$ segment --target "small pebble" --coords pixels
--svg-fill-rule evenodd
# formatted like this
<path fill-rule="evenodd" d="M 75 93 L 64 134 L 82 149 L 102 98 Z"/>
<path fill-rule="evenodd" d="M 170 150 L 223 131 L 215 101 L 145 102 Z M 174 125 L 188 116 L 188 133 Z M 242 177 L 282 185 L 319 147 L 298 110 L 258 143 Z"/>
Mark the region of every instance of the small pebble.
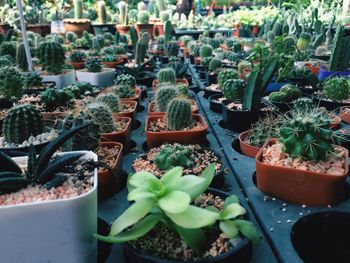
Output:
<path fill-rule="evenodd" d="M 289 219 L 285 222 L 290 223 L 293 221 Z"/>

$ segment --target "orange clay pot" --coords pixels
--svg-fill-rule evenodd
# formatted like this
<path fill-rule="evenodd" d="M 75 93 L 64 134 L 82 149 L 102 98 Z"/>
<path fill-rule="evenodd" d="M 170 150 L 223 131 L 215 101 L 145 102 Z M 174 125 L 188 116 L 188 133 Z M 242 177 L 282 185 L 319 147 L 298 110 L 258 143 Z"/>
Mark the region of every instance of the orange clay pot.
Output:
<path fill-rule="evenodd" d="M 128 34 L 129 30 L 130 30 L 130 26 L 126 25 L 117 24 L 116 27 L 117 31 L 121 34 L 119 35 L 124 35 Z"/>
<path fill-rule="evenodd" d="M 121 104 L 124 105 L 131 105 L 132 107 L 132 109 L 130 111 L 126 112 L 122 112 L 112 113 L 117 117 L 128 117 L 132 119 L 133 122 L 136 118 L 137 108 L 138 103 L 134 101 L 121 101 Z"/>
<path fill-rule="evenodd" d="M 136 87 L 135 90 L 135 95 L 133 97 L 129 98 L 125 98 L 119 99 L 122 101 L 134 101 L 139 103 L 141 98 L 141 92 L 142 92 L 140 87 Z"/>
<path fill-rule="evenodd" d="M 349 124 L 350 122 L 350 114 L 344 110 L 347 108 L 350 108 L 348 107 L 341 107 L 340 110 L 339 116 L 341 119 L 343 121 Z"/>
<path fill-rule="evenodd" d="M 165 112 L 160 112 L 154 111 L 155 109 L 155 101 L 153 101 L 149 103 L 148 108 L 148 116 L 154 116 L 165 115 Z M 197 108 L 192 110 L 192 114 L 197 114 L 198 112 L 198 107 L 195 100 L 189 100 L 192 106 L 195 105 L 196 107 Z"/>
<path fill-rule="evenodd" d="M 146 120 L 146 128 L 145 126 L 147 143 L 149 149 L 152 148 L 157 147 L 165 143 L 169 143 L 192 144 L 202 144 L 202 145 L 206 143 L 206 135 L 208 127 L 203 117 L 200 115 L 193 115 L 194 120 L 200 122 L 203 128 L 195 130 L 183 131 L 169 131 L 153 132 L 148 130 L 148 127 L 151 121 L 163 120 L 166 117 L 163 115 L 153 116 L 149 116 Z"/>
<path fill-rule="evenodd" d="M 117 67 L 119 65 L 124 63 L 124 60 L 123 59 L 119 59 L 119 57 L 116 61 L 110 62 L 106 62 L 102 61 L 101 63 L 109 68 L 113 68 L 113 69 Z"/>
<path fill-rule="evenodd" d="M 70 62 L 71 65 L 73 69 L 77 70 L 82 69 L 86 68 L 85 67 L 85 61 L 81 61 L 83 62 Z"/>
<path fill-rule="evenodd" d="M 103 142 L 117 142 L 123 144 L 124 151 L 127 151 L 128 149 L 130 139 L 131 131 L 131 118 L 127 117 L 116 117 L 114 118 L 116 122 L 124 120 L 128 121 L 126 126 L 123 130 L 110 133 L 105 133 L 101 134 L 101 136 L 100 140 Z"/>
<path fill-rule="evenodd" d="M 176 79 L 175 84 L 178 85 L 182 85 L 189 86 L 188 80 L 184 78 L 182 79 Z M 152 87 L 154 91 L 156 90 L 159 83 L 160 82 L 156 79 L 157 80 L 153 80 L 152 85 Z"/>
<path fill-rule="evenodd" d="M 332 121 L 329 128 L 331 129 L 335 129 L 339 128 L 342 119 L 338 116 L 337 115 L 333 115 L 332 117 Z"/>
<path fill-rule="evenodd" d="M 55 121 L 55 120 L 64 118 L 66 114 L 65 112 L 43 112 L 41 113 L 42 115 L 44 120 L 47 121 Z"/>
<path fill-rule="evenodd" d="M 239 138 L 240 148 L 243 154 L 249 157 L 255 158 L 260 149 L 260 148 L 250 145 L 244 142 L 244 140 L 247 136 L 251 134 L 251 132 L 249 129 L 248 131 L 242 132 L 239 136 Z"/>
<path fill-rule="evenodd" d="M 154 24 L 142 24 L 136 23 L 135 26 L 138 36 L 139 37 L 140 37 L 140 33 L 143 31 L 145 31 L 149 33 L 152 40 L 153 34 L 153 30 Z"/>
<path fill-rule="evenodd" d="M 332 205 L 340 202 L 344 199 L 345 182 L 348 171 L 348 150 L 342 147 L 341 147 L 345 152 L 345 158 L 344 162 L 345 172 L 343 175 L 339 176 L 324 174 L 316 172 L 271 165 L 262 162 L 262 157 L 263 151 L 267 146 L 272 145 L 278 141 L 277 139 L 270 139 L 265 143 L 256 156 L 256 171 L 257 187 L 263 192 L 269 195 L 274 196 L 286 202 L 311 206 L 323 206 Z"/>

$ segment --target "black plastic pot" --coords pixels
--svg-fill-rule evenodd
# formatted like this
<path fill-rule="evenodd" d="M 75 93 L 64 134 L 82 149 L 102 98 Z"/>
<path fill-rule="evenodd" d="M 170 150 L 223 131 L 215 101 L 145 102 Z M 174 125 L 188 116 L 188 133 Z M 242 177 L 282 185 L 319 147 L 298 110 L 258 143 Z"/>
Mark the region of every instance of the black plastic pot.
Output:
<path fill-rule="evenodd" d="M 185 261 L 191 263 L 217 263 L 231 263 L 235 262 L 244 263 L 249 263 L 252 255 L 252 243 L 248 239 L 244 238 L 238 245 L 226 253 L 220 255 L 213 258 L 209 258 L 201 259 L 194 261 Z M 169 260 L 163 259 L 153 256 L 145 255 L 138 252 L 138 251 L 128 244 L 124 244 L 124 255 L 126 262 L 131 263 L 178 263 L 184 261 L 174 260 Z M 225 198 L 230 195 L 226 193 L 212 188 L 209 188 L 207 192 L 220 197 Z M 250 218 L 247 215 L 246 219 Z"/>
<path fill-rule="evenodd" d="M 324 107 L 329 111 L 335 111 L 344 106 L 350 106 L 350 103 L 344 103 L 333 101 L 326 100 L 322 98 L 315 96 L 312 97 L 312 98 L 314 102 L 320 106 L 320 107 Z"/>
<path fill-rule="evenodd" d="M 222 91 L 216 91 L 205 88 L 203 89 L 204 93 L 204 97 L 207 98 L 211 97 L 209 96 L 217 95 L 221 95 L 223 94 Z"/>
<path fill-rule="evenodd" d="M 92 25 L 93 30 L 95 35 L 100 35 L 105 33 L 108 32 L 114 35 L 116 31 L 116 26 L 113 24 L 94 24 L 96 25 Z"/>
<path fill-rule="evenodd" d="M 101 241 L 98 240 L 97 242 L 98 250 L 97 255 L 98 259 L 97 262 L 105 262 L 109 255 L 111 251 L 113 244 L 108 243 Z M 109 231 L 110 231 L 110 227 L 108 223 L 100 218 L 98 218 L 98 234 L 103 235 L 108 235 Z"/>
<path fill-rule="evenodd" d="M 193 64 L 195 63 L 195 59 L 194 55 L 191 55 L 190 53 L 190 63 Z"/>
<path fill-rule="evenodd" d="M 208 85 L 211 85 L 217 83 L 217 74 L 215 73 L 210 73 L 208 74 L 207 75 Z"/>
<path fill-rule="evenodd" d="M 193 75 L 186 73 L 182 76 L 186 79 L 187 79 L 188 82 L 191 87 L 192 83 L 193 85 L 192 76 Z"/>
<path fill-rule="evenodd" d="M 161 62 L 164 64 L 168 64 L 169 60 L 169 57 L 167 56 L 164 56 L 160 57 Z"/>
<path fill-rule="evenodd" d="M 279 112 L 284 113 L 289 111 L 293 108 L 293 104 L 292 102 L 288 103 L 284 102 L 269 102 L 272 104 L 277 108 Z"/>
<path fill-rule="evenodd" d="M 0 109 L 8 109 L 12 107 L 13 105 L 13 101 L 10 100 L 6 98 L 0 97 Z"/>
<path fill-rule="evenodd" d="M 205 80 L 206 82 L 207 78 L 207 72 L 204 70 L 199 70 L 199 77 L 201 80 Z"/>
<path fill-rule="evenodd" d="M 190 86 L 189 85 L 189 90 L 194 91 L 192 92 L 197 93 L 201 90 L 199 86 L 195 84 Z"/>
<path fill-rule="evenodd" d="M 222 102 L 218 102 L 217 99 L 223 97 L 223 94 L 215 94 L 217 95 L 213 95 L 208 98 L 209 102 L 209 106 L 210 110 L 215 111 L 213 112 L 221 113 L 222 111 Z"/>
<path fill-rule="evenodd" d="M 144 85 L 148 87 L 152 87 L 152 83 L 155 78 L 155 77 L 153 73 L 148 71 L 145 71 L 141 73 L 136 80 L 137 84 Z"/>
<path fill-rule="evenodd" d="M 301 90 L 304 95 L 311 95 L 316 91 L 313 87 L 312 89 L 311 86 L 308 86 L 302 85 L 304 86 L 298 86 L 300 90 Z"/>

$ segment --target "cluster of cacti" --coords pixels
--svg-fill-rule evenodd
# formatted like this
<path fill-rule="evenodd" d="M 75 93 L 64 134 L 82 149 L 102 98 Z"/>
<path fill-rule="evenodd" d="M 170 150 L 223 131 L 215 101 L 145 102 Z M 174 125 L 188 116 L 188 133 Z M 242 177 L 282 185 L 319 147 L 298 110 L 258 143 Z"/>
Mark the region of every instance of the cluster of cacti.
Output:
<path fill-rule="evenodd" d="M 160 69 L 157 76 L 159 83 L 175 83 L 176 81 L 176 75 L 173 69 L 171 68 L 162 68 L 164 69 Z"/>
<path fill-rule="evenodd" d="M 121 98 L 123 99 L 126 98 L 131 98 L 135 96 L 135 90 L 134 88 L 129 86 L 130 85 L 117 85 L 112 88 L 113 92 Z"/>
<path fill-rule="evenodd" d="M 166 112 L 167 125 L 169 130 L 181 130 L 189 127 L 192 123 L 192 110 L 190 102 L 186 99 L 178 98 L 174 98 L 168 105 Z"/>
<path fill-rule="evenodd" d="M 19 43 L 17 47 L 16 58 L 16 63 L 19 68 L 23 71 L 28 71 L 28 63 L 25 50 L 24 43 L 22 42 L 23 43 Z"/>
<path fill-rule="evenodd" d="M 328 79 L 323 85 L 323 90 L 325 97 L 331 100 L 336 100 L 336 101 L 348 99 L 350 92 L 350 87 L 347 79 L 339 77 L 335 77 Z"/>
<path fill-rule="evenodd" d="M 107 16 L 106 5 L 105 1 L 99 1 L 97 2 L 98 16 L 99 22 L 102 24 L 106 24 L 107 20 Z"/>
<path fill-rule="evenodd" d="M 0 68 L 5 67 L 11 66 L 12 64 L 12 58 L 7 55 L 5 56 L 0 56 Z"/>
<path fill-rule="evenodd" d="M 335 132 L 329 129 L 331 122 L 331 118 L 325 118 L 324 113 L 317 108 L 310 108 L 306 109 L 294 109 L 291 115 L 286 115 L 280 130 L 280 136 L 279 140 L 283 145 L 283 151 L 288 154 L 293 158 L 297 158 L 300 157 L 306 160 L 314 161 L 325 160 L 329 153 L 331 153 L 333 149 L 332 144 L 336 139 Z"/>
<path fill-rule="evenodd" d="M 204 45 L 200 47 L 199 54 L 202 59 L 206 57 L 211 57 L 213 52 L 213 48 L 209 45 Z"/>
<path fill-rule="evenodd" d="M 68 31 L 65 36 L 67 42 L 72 43 L 74 43 L 77 39 L 78 38 L 76 34 L 74 32 Z"/>
<path fill-rule="evenodd" d="M 178 89 L 173 85 L 165 85 L 167 86 L 162 86 L 157 89 L 156 92 L 155 96 L 156 110 L 160 112 L 166 112 L 168 104 L 169 104 L 171 100 L 172 100 L 178 96 Z"/>
<path fill-rule="evenodd" d="M 179 145 L 172 146 L 170 145 L 164 147 L 156 157 L 155 155 L 154 161 L 158 169 L 163 170 L 168 170 L 174 167 L 179 166 L 186 168 L 193 167 L 194 163 L 193 156 L 192 157 L 193 152 L 192 150 L 183 146 Z"/>
<path fill-rule="evenodd" d="M 17 68 L 10 66 L 5 66 L 1 68 L 0 73 L 0 95 L 5 97 L 8 98 L 14 97 L 19 98 L 22 96 L 23 92 L 23 79 L 20 73 L 17 69 Z"/>
<path fill-rule="evenodd" d="M 148 24 L 149 22 L 149 15 L 148 11 L 142 11 L 138 13 L 138 23 L 141 24 Z"/>
<path fill-rule="evenodd" d="M 45 70 L 52 74 L 57 75 L 61 74 L 63 67 L 65 63 L 65 53 L 63 48 L 60 44 L 56 42 L 49 41 L 41 44 L 38 51 L 38 56 L 40 60 L 43 64 Z"/>
<path fill-rule="evenodd" d="M 76 82 L 71 85 L 63 88 L 62 90 L 67 93 L 72 94 L 75 99 L 80 99 L 85 95 L 90 95 L 93 93 L 94 89 L 92 85 L 90 83 L 86 82 Z"/>
<path fill-rule="evenodd" d="M 121 104 L 120 100 L 118 95 L 114 93 L 106 93 L 108 94 L 103 94 L 99 95 L 96 99 L 97 102 L 105 104 L 110 110 L 112 112 L 120 112 L 122 107 Z"/>
<path fill-rule="evenodd" d="M 240 79 L 228 79 L 224 84 L 222 90 L 224 95 L 226 99 L 233 101 L 241 101 L 243 98 L 246 87 L 247 86 L 245 81 Z"/>
<path fill-rule="evenodd" d="M 86 124 L 87 126 L 86 128 L 80 131 L 71 138 L 64 143 L 61 147 L 62 151 L 72 151 L 87 150 L 94 151 L 99 145 L 99 140 L 100 136 L 99 129 L 99 125 L 91 120 L 91 118 L 86 112 L 82 112 L 75 116 L 69 112 L 63 120 L 57 120 L 56 127 L 58 129 L 59 133 L 63 133 L 70 130 L 75 128 Z"/>
<path fill-rule="evenodd" d="M 220 71 L 218 75 L 218 85 L 220 89 L 222 89 L 224 85 L 225 82 L 230 79 L 239 79 L 239 77 L 236 71 L 232 69 L 228 68 Z"/>
<path fill-rule="evenodd" d="M 135 55 L 135 61 L 137 65 L 141 65 L 143 62 L 145 57 L 146 51 L 148 47 L 148 44 L 150 40 L 150 34 L 147 32 L 143 32 L 140 37 L 138 41 L 137 40 Z"/>
<path fill-rule="evenodd" d="M 38 72 L 32 71 L 33 72 L 29 72 L 23 76 L 23 86 L 26 90 L 27 89 L 38 87 L 41 87 L 42 85 L 42 78 Z"/>
<path fill-rule="evenodd" d="M 222 63 L 220 59 L 214 58 L 210 61 L 208 68 L 210 72 L 216 72 L 222 67 Z"/>
<path fill-rule="evenodd" d="M 41 102 L 49 109 L 54 109 L 61 106 L 66 107 L 67 107 L 72 100 L 74 96 L 71 92 L 67 92 L 64 90 L 53 88 L 47 88 L 45 91 L 41 92 L 40 96 L 41 98 Z"/>
<path fill-rule="evenodd" d="M 128 21 L 127 20 L 127 5 L 125 1 L 119 1 L 118 5 L 119 15 L 119 23 L 123 25 L 127 25 Z"/>
<path fill-rule="evenodd" d="M 299 51 L 305 51 L 308 47 L 311 41 L 311 34 L 307 32 L 302 32 L 299 37 L 297 41 L 296 45 Z"/>
<path fill-rule="evenodd" d="M 166 43 L 165 48 L 165 54 L 170 57 L 175 56 L 175 57 L 178 56 L 180 48 L 178 42 L 176 41 L 170 41 Z"/>
<path fill-rule="evenodd" d="M 86 59 L 86 55 L 85 52 L 78 50 L 76 50 L 72 52 L 69 57 L 69 60 L 74 63 L 81 62 L 82 62 Z"/>
<path fill-rule="evenodd" d="M 116 127 L 113 120 L 112 110 L 108 107 L 106 103 L 96 102 L 88 105 L 87 106 L 86 110 L 87 112 L 94 122 L 98 124 L 99 126 L 100 133 L 110 133 L 116 131 Z"/>
<path fill-rule="evenodd" d="M 35 136 L 40 134 L 44 132 L 44 123 L 43 118 L 40 112 L 32 105 L 27 104 L 23 105 L 16 106 L 10 109 L 7 114 L 3 122 L 2 131 L 6 142 L 11 143 L 15 143 L 19 144 L 25 141 L 31 136 Z"/>
<path fill-rule="evenodd" d="M 278 91 L 272 92 L 269 96 L 269 100 L 273 102 L 291 102 L 301 97 L 303 95 L 302 94 L 299 88 L 295 86 L 290 84 L 286 84 Z"/>
<path fill-rule="evenodd" d="M 279 136 L 279 130 L 281 123 L 281 117 L 273 115 L 274 114 L 269 114 L 265 117 L 260 119 L 255 123 L 252 125 L 251 132 L 249 140 L 249 144 L 251 145 L 259 148 L 263 146 L 267 139 L 274 138 L 278 138 Z"/>
<path fill-rule="evenodd" d="M 344 26 L 340 25 L 338 25 L 335 36 L 333 42 L 331 55 L 330 62 L 330 71 L 337 72 L 341 71 L 345 71 L 348 69 L 350 61 L 350 36 L 347 36 L 345 32 Z"/>
<path fill-rule="evenodd" d="M 83 1 L 81 0 L 74 0 L 74 18 L 77 19 L 82 19 L 83 17 Z"/>
<path fill-rule="evenodd" d="M 130 87 L 135 87 L 136 83 L 136 81 L 135 77 L 129 74 L 120 74 L 122 75 L 118 75 L 114 82 L 115 85 L 126 85 Z"/>
<path fill-rule="evenodd" d="M 10 55 L 13 60 L 16 58 L 16 45 L 12 42 L 7 41 L 2 43 L 1 42 L 0 49 L 0 56 Z"/>
<path fill-rule="evenodd" d="M 95 57 L 91 57 L 86 60 L 86 68 L 88 71 L 89 72 L 97 73 L 102 71 L 102 67 L 100 59 Z"/>

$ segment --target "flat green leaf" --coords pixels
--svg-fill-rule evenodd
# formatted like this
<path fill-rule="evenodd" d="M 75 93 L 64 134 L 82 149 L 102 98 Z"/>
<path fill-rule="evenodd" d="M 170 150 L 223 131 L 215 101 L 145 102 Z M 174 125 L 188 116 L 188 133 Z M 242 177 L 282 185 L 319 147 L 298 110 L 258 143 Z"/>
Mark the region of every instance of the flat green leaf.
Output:
<path fill-rule="evenodd" d="M 182 213 L 174 214 L 170 213 L 166 213 L 169 218 L 176 224 L 184 228 L 188 228 L 191 229 L 204 227 L 210 225 L 212 225 L 218 219 L 219 215 L 220 214 L 204 209 L 200 208 L 190 205 L 186 211 Z"/>
<path fill-rule="evenodd" d="M 174 225 L 175 230 L 176 230 L 185 242 L 190 248 L 198 253 L 202 252 L 205 247 L 207 238 L 206 237 L 204 233 L 201 229 L 189 229 L 183 228 L 177 225 Z"/>
<path fill-rule="evenodd" d="M 172 213 L 174 214 L 181 213 L 188 209 L 191 200 L 189 195 L 183 192 L 179 191 L 172 191 L 167 194 L 159 199 L 158 203 L 161 209 L 162 209 L 166 212 Z"/>
<path fill-rule="evenodd" d="M 182 176 L 183 168 L 179 166 L 177 167 L 175 167 L 170 170 L 163 175 L 160 180 L 161 180 L 162 183 L 165 184 L 169 187 L 173 187 L 178 181 Z"/>
<path fill-rule="evenodd" d="M 193 189 L 199 186 L 204 183 L 206 179 L 195 175 L 185 175 L 180 178 L 176 184 L 173 189 L 176 190 L 182 191 L 187 193 L 193 191 Z"/>
<path fill-rule="evenodd" d="M 116 235 L 123 231 L 126 228 L 136 223 L 141 219 L 146 216 L 156 203 L 155 199 L 150 198 L 146 198 L 148 199 L 141 200 L 135 203 L 131 206 L 119 217 L 114 221 L 111 227 L 111 230 L 109 235 Z"/>
<path fill-rule="evenodd" d="M 156 176 L 151 173 L 143 171 L 141 171 L 134 174 L 130 177 L 128 182 L 131 186 L 138 187 L 144 187 L 149 184 L 148 181 L 151 180 L 158 180 Z"/>
<path fill-rule="evenodd" d="M 142 188 L 137 188 L 129 192 L 127 199 L 130 201 L 136 201 L 141 200 L 147 198 L 155 198 L 155 194 L 150 192 L 147 188 L 144 188 L 140 187 Z"/>
<path fill-rule="evenodd" d="M 219 226 L 221 230 L 225 235 L 228 238 L 236 238 L 239 233 L 239 231 L 236 225 L 233 221 L 229 220 L 225 220 L 220 222 Z"/>
<path fill-rule="evenodd" d="M 103 236 L 96 234 L 93 235 L 99 240 L 110 243 L 121 243 L 129 241 L 135 240 L 143 236 L 153 229 L 160 220 L 162 215 L 158 214 L 151 214 L 141 220 L 131 228 L 130 229 L 115 236 Z"/>
<path fill-rule="evenodd" d="M 238 216 L 243 215 L 246 213 L 246 209 L 240 205 L 236 203 L 234 203 L 229 205 L 221 212 L 220 217 L 220 219 L 226 220 L 229 219 L 233 219 L 237 217 Z"/>
<path fill-rule="evenodd" d="M 236 195 L 232 195 L 228 197 L 227 197 L 224 202 L 223 207 L 225 208 L 229 205 L 235 203 L 239 203 L 239 200 Z"/>
<path fill-rule="evenodd" d="M 242 220 L 239 219 L 235 220 L 234 221 L 234 222 L 241 233 L 244 236 L 255 244 L 259 243 L 260 239 L 260 236 L 257 230 L 254 225 L 250 222 L 246 220 Z"/>

